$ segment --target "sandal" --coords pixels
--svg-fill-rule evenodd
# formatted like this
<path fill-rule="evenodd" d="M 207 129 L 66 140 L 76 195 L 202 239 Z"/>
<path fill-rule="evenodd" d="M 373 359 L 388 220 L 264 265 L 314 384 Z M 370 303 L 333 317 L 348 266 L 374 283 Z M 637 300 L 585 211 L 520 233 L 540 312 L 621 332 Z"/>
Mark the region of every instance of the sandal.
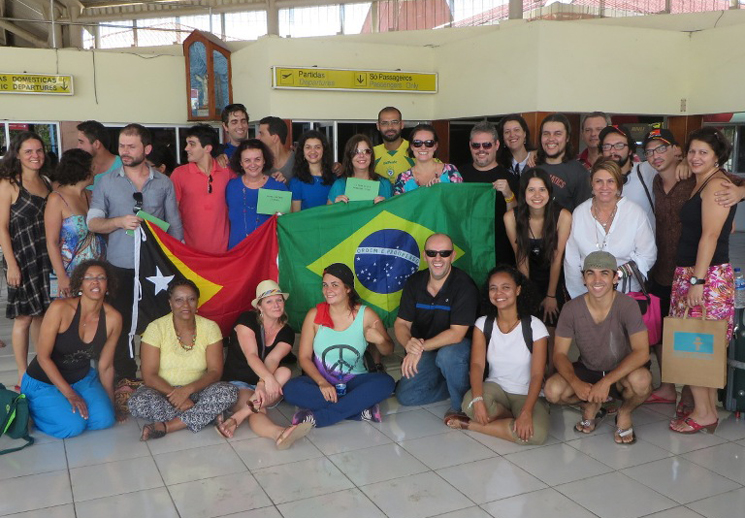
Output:
<path fill-rule="evenodd" d="M 471 420 L 467 416 L 460 414 L 455 414 L 449 415 L 444 418 L 444 424 L 452 429 L 461 430 L 468 430 L 469 426 Z"/>
<path fill-rule="evenodd" d="M 700 432 L 709 433 L 714 433 L 718 427 L 719 419 L 708 425 L 701 425 L 692 418 L 688 417 L 670 423 L 669 427 L 672 431 L 683 434 L 691 434 Z M 690 428 L 683 430 L 675 429 L 675 426 L 680 424 L 684 424 Z"/>
<path fill-rule="evenodd" d="M 603 420 L 607 414 L 607 410 L 601 407 L 596 414 L 594 418 L 584 418 L 577 423 L 574 428 L 576 433 L 586 434 L 591 434 Z"/>
<path fill-rule="evenodd" d="M 685 403 L 682 401 L 677 404 L 675 418 L 677 420 L 683 420 L 689 416 L 693 412 L 694 406 L 690 404 Z"/>
<path fill-rule="evenodd" d="M 616 424 L 616 430 L 614 434 L 614 440 L 616 444 L 623 445 L 630 445 L 635 443 L 637 439 L 632 425 L 627 428 L 620 428 L 617 423 L 618 419 L 617 416 L 615 422 Z M 624 440 L 631 435 L 631 440 Z"/>
<path fill-rule="evenodd" d="M 660 396 L 656 394 L 652 393 L 645 401 L 643 404 L 676 404 L 676 398 L 668 399 Z"/>
<path fill-rule="evenodd" d="M 163 422 L 164 423 L 151 423 L 143 426 L 141 437 L 140 441 L 147 441 L 151 439 L 159 439 L 167 435 L 168 431 L 167 427 L 167 423 Z M 163 424 L 163 429 L 160 429 L 155 426 L 159 424 Z"/>
<path fill-rule="evenodd" d="M 284 429 L 276 441 L 276 448 L 279 450 L 286 450 L 296 441 L 308 434 L 314 427 L 313 423 L 307 422 L 303 422 L 296 425 L 292 425 Z"/>
<path fill-rule="evenodd" d="M 229 417 L 226 419 L 222 419 L 215 425 L 215 429 L 219 435 L 224 438 L 229 439 L 233 438 L 236 428 L 237 430 L 238 425 L 237 421 L 233 417 Z"/>

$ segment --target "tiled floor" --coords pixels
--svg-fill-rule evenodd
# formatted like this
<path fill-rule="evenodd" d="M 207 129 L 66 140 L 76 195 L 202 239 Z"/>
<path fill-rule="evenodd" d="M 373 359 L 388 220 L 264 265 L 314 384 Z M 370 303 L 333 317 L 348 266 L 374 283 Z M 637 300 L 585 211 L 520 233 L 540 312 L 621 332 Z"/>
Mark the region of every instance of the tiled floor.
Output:
<path fill-rule="evenodd" d="M 149 443 L 138 442 L 141 424 L 132 419 L 109 430 L 87 433 L 71 440 L 54 440 L 35 432 L 36 444 L 20 452 L 0 457 L 0 516 L 58 518 L 117 517 L 200 518 L 230 516 L 237 518 L 365 517 L 538 518 L 633 518 L 650 515 L 656 518 L 730 518 L 743 515 L 745 507 L 745 421 L 721 411 L 722 424 L 714 435 L 681 436 L 668 431 L 667 424 L 673 405 L 646 406 L 634 414 L 639 440 L 633 447 L 613 444 L 611 420 L 607 420 L 592 436 L 578 436 L 572 429 L 580 415 L 572 408 L 552 408 L 550 439 L 541 447 L 523 447 L 474 433 L 449 430 L 440 422 L 447 404 L 402 409 L 392 398 L 383 404 L 385 414 L 383 423 L 345 422 L 326 429 L 318 429 L 286 451 L 278 452 L 269 440 L 257 438 L 244 426 L 231 441 L 218 436 L 211 427 L 194 436 L 186 430 Z M 15 384 L 12 353 L 9 347 L 0 350 L 0 383 Z M 294 409 L 284 403 L 270 413 L 280 423 L 286 423 Z M 745 259 L 745 234 L 738 234 L 739 253 L 733 250 L 733 263 Z M 0 337 L 9 342 L 10 322 L 0 318 Z M 0 449 L 9 444 L 1 438 Z"/>

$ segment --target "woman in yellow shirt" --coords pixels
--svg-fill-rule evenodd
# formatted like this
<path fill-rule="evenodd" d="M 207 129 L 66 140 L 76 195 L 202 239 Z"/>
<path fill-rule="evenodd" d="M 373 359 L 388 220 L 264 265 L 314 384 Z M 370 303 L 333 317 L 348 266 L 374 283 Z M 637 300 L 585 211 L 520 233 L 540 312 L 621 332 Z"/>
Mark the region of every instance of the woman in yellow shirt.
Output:
<path fill-rule="evenodd" d="M 168 293 L 171 313 L 152 322 L 142 336 L 141 351 L 141 368 L 144 384 L 133 394 L 128 403 L 131 414 L 154 422 L 143 427 L 141 440 L 158 439 L 169 433 L 186 428 L 195 433 L 213 421 L 215 417 L 235 405 L 239 389 L 230 383 L 220 381 L 223 365 L 223 349 L 221 332 L 217 324 L 196 314 L 200 290 L 191 280 L 179 279 L 169 284 Z"/>

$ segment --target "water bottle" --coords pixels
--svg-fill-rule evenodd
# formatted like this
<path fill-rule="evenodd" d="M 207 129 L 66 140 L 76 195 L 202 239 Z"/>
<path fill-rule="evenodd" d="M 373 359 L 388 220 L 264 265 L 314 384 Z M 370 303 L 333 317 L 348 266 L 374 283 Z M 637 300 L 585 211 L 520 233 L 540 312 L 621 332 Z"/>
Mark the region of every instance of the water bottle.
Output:
<path fill-rule="evenodd" d="M 735 308 L 745 308 L 745 278 L 740 268 L 735 268 L 734 272 L 735 294 Z"/>

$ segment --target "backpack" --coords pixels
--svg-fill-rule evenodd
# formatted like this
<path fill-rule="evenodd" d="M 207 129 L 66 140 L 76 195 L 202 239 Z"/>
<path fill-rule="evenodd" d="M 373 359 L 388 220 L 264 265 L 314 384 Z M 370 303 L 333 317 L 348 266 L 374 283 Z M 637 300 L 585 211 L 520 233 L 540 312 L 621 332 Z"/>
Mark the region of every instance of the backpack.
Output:
<path fill-rule="evenodd" d="M 34 443 L 34 439 L 29 436 L 28 428 L 29 414 L 28 401 L 24 394 L 19 394 L 13 391 L 6 389 L 4 385 L 0 383 L 0 436 L 5 435 L 14 439 L 23 439 L 27 442 L 23 446 L 1 450 L 0 455 L 20 450 Z"/>
<path fill-rule="evenodd" d="M 532 319 L 531 316 L 523 316 L 520 320 L 524 341 L 528 350 L 532 355 L 533 349 L 533 336 L 531 323 Z M 488 348 L 496 318 L 495 316 L 487 316 L 485 321 L 483 334 L 485 335 L 486 342 L 486 347 Z M 488 361 L 485 361 L 484 380 L 488 377 L 489 367 Z"/>

